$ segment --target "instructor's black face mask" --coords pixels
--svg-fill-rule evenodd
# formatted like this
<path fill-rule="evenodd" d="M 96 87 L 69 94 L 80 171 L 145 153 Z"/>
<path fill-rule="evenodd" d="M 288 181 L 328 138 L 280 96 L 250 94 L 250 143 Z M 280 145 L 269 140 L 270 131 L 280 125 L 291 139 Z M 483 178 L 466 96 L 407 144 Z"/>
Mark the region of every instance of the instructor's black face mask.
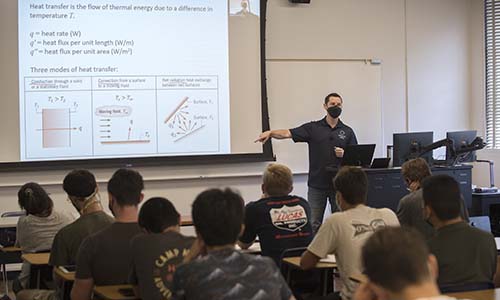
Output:
<path fill-rule="evenodd" d="M 333 118 L 337 118 L 341 115 L 342 109 L 341 107 L 337 106 L 332 106 L 327 109 L 328 114 Z"/>

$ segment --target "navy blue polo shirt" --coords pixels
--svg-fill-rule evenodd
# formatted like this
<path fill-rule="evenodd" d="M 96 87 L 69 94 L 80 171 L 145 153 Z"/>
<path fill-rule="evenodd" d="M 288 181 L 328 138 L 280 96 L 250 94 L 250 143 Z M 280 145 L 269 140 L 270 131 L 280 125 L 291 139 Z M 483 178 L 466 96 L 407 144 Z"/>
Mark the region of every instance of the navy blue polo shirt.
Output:
<path fill-rule="evenodd" d="M 340 166 L 341 159 L 335 157 L 334 147 L 339 147 L 345 149 L 347 145 L 354 145 L 358 143 L 354 131 L 340 120 L 334 128 L 329 125 L 324 117 L 323 119 L 306 123 L 296 128 L 290 129 L 291 134 L 294 142 L 304 142 L 308 143 L 309 153 L 309 167 L 308 186 L 314 188 L 325 190 L 333 190 L 332 176 L 326 170 L 325 166 Z"/>

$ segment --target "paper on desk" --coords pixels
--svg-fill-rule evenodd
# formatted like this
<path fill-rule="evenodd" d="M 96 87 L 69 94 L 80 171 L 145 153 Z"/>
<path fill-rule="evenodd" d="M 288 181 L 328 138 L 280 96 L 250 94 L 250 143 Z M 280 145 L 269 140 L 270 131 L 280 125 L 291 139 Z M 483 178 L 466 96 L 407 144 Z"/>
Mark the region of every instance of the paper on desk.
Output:
<path fill-rule="evenodd" d="M 326 258 L 324 258 L 320 259 L 320 262 L 331 263 L 336 263 L 336 260 L 335 255 L 331 254 L 328 254 Z"/>

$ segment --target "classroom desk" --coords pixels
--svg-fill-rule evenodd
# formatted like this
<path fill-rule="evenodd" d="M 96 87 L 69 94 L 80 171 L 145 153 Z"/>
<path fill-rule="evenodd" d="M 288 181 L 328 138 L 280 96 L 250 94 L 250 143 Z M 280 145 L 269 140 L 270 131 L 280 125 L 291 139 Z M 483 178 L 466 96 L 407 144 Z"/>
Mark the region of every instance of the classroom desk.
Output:
<path fill-rule="evenodd" d="M 43 269 L 52 268 L 48 265 L 50 254 L 50 252 L 44 252 L 42 253 L 28 253 L 22 254 L 21 258 L 30 264 L 30 271 L 29 288 L 40 288 L 41 280 L 41 274 Z"/>
<path fill-rule="evenodd" d="M 181 216 L 181 219 L 180 226 L 193 226 L 193 224 L 192 217 L 189 215 L 185 215 Z"/>
<path fill-rule="evenodd" d="M 259 242 L 255 242 L 247 249 L 241 249 L 238 244 L 236 244 L 235 249 L 238 250 L 243 253 L 252 254 L 261 254 L 261 247 Z"/>
<path fill-rule="evenodd" d="M 368 279 L 366 275 L 362 274 L 354 274 L 356 275 L 349 276 L 349 279 L 357 283 L 364 283 L 368 281 Z"/>
<path fill-rule="evenodd" d="M 463 292 L 446 294 L 447 296 L 454 297 L 458 299 L 479 300 L 500 300 L 500 290 L 498 287 L 497 289 L 493 289 L 476 291 Z"/>
<path fill-rule="evenodd" d="M 328 290 L 329 286 L 332 286 L 333 281 L 333 277 L 329 277 L 329 273 L 333 271 L 337 266 L 336 262 L 329 262 L 319 261 L 314 268 L 321 269 L 322 294 L 323 296 L 327 295 Z M 295 257 L 288 257 L 283 259 L 282 261 L 291 267 L 288 270 L 286 278 L 287 283 L 290 284 L 291 270 L 292 268 L 296 269 L 300 269 L 300 262 L 301 256 Z"/>
<path fill-rule="evenodd" d="M 94 294 L 100 298 L 98 299 L 115 300 L 130 300 L 141 299 L 135 296 L 125 296 L 118 290 L 125 289 L 132 289 L 132 285 L 110 285 L 108 286 L 95 286 L 94 289 Z"/>
<path fill-rule="evenodd" d="M 59 299 L 65 300 L 69 300 L 70 299 L 71 289 L 73 285 L 73 283 L 75 279 L 75 272 L 66 272 L 62 271 L 59 267 L 55 268 L 54 275 L 55 276 L 60 279 L 57 281 L 61 282 L 59 292 Z"/>

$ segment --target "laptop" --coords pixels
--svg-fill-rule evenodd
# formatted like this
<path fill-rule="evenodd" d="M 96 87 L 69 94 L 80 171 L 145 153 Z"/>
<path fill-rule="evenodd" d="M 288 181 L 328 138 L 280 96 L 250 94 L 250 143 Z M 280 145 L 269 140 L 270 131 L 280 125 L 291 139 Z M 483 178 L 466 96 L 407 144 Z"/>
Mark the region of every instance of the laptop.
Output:
<path fill-rule="evenodd" d="M 372 169 L 383 169 L 388 168 L 390 162 L 390 158 L 374 158 L 372 163 L 370 167 Z"/>
<path fill-rule="evenodd" d="M 344 166 L 352 166 L 369 167 L 371 164 L 375 149 L 376 145 L 374 144 L 360 144 L 356 145 L 348 145 L 344 150 L 344 154 L 341 165 Z"/>

